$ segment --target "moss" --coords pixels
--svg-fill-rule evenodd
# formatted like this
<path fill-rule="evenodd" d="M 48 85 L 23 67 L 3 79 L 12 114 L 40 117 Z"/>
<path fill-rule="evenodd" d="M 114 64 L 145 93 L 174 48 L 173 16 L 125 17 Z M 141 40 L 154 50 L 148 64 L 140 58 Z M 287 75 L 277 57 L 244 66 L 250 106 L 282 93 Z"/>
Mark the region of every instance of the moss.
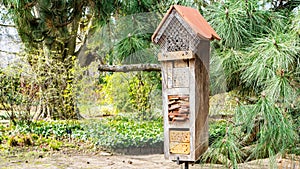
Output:
<path fill-rule="evenodd" d="M 233 115 L 235 109 L 237 105 L 236 97 L 237 99 L 239 96 L 237 93 L 237 91 L 231 91 L 229 92 L 224 93 L 213 95 L 215 96 L 211 96 L 209 101 L 210 103 L 210 115 Z"/>
<path fill-rule="evenodd" d="M 53 150 L 60 150 L 61 146 L 62 146 L 62 142 L 55 140 L 53 140 L 49 143 L 49 147 Z"/>
<path fill-rule="evenodd" d="M 17 136 L 13 136 L 9 137 L 9 138 L 7 142 L 7 144 L 11 147 L 17 146 L 18 145 L 18 141 L 16 137 Z"/>
<path fill-rule="evenodd" d="M 29 135 L 25 135 L 23 138 L 24 146 L 29 146 L 33 145 L 32 137 Z"/>

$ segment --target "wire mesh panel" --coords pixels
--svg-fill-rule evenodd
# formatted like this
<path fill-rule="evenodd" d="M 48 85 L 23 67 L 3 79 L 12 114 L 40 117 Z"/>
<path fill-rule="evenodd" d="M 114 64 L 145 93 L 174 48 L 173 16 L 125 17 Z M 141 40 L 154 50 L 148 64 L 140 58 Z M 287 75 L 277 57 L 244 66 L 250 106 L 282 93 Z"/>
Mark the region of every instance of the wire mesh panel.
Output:
<path fill-rule="evenodd" d="M 190 33 L 186 30 L 176 17 L 173 17 L 170 23 L 171 26 L 169 26 L 162 36 L 162 37 L 159 42 L 160 45 L 162 50 L 166 52 L 181 51 L 188 51 L 189 49 L 189 40 L 191 37 Z"/>
<path fill-rule="evenodd" d="M 188 26 L 182 18 L 182 17 L 178 15 L 174 10 L 172 13 L 173 18 L 172 16 L 168 22 L 168 25 L 163 31 L 158 42 L 161 48 L 161 53 L 180 51 L 196 51 L 198 46 L 200 42 L 200 39 L 192 30 L 189 25 Z"/>

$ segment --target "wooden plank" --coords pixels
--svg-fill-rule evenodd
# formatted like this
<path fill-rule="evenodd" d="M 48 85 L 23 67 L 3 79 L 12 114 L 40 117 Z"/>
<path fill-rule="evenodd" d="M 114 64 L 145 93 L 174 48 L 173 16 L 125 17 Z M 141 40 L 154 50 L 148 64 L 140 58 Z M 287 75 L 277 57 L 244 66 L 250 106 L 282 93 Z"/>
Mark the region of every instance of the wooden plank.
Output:
<path fill-rule="evenodd" d="M 167 76 L 167 88 L 172 88 L 173 86 L 173 63 L 171 62 L 166 62 L 166 72 L 165 72 Z"/>
<path fill-rule="evenodd" d="M 197 122 L 196 123 L 195 114 L 196 105 L 195 103 L 199 101 L 199 98 L 195 97 L 195 87 L 199 85 L 195 83 L 195 69 L 199 69 L 196 67 L 195 66 L 195 60 L 198 60 L 198 58 L 195 59 L 190 61 L 189 66 L 190 64 L 190 77 L 191 75 L 190 82 L 190 93 L 189 98 L 180 98 L 184 100 L 184 99 L 189 100 L 190 106 L 190 115 L 189 120 L 190 124 L 189 129 L 191 133 L 191 140 L 190 144 L 191 148 L 190 160 L 195 160 L 195 148 L 196 146 L 195 141 L 197 138 L 197 136 L 195 134 L 195 126 Z"/>
<path fill-rule="evenodd" d="M 164 93 L 165 91 L 167 95 L 172 95 L 185 94 L 189 94 L 189 88 L 167 88 L 169 89 L 165 89 Z"/>
<path fill-rule="evenodd" d="M 169 115 L 169 117 L 176 120 L 176 116 L 177 117 L 183 118 L 180 120 L 185 120 L 189 118 L 188 117 L 187 114 L 182 114 L 177 111 L 173 111 L 175 112 L 170 112 Z M 179 120 L 181 119 L 177 119 Z"/>
<path fill-rule="evenodd" d="M 168 84 L 167 79 L 168 79 L 167 76 L 167 62 L 163 62 L 161 63 L 162 65 L 162 73 L 161 71 L 162 79 L 162 85 L 163 93 L 167 87 Z"/>
<path fill-rule="evenodd" d="M 169 121 L 168 124 L 168 128 L 189 128 L 190 126 L 190 124 L 185 122 L 181 123 L 183 122 L 173 122 Z"/>
<path fill-rule="evenodd" d="M 171 101 L 167 104 L 170 106 L 175 105 L 181 105 L 180 101 L 179 103 L 180 100 L 170 100 L 172 101 L 168 100 Z"/>
<path fill-rule="evenodd" d="M 168 97 L 169 101 L 175 101 L 179 100 L 179 96 L 177 95 L 169 95 Z"/>
<path fill-rule="evenodd" d="M 182 113 L 189 114 L 190 110 L 188 109 L 180 108 L 178 112 L 179 113 L 184 114 Z"/>
<path fill-rule="evenodd" d="M 205 42 L 206 41 L 201 41 L 199 48 L 199 53 L 197 53 L 197 58 L 195 62 L 195 84 L 198 84 L 197 85 L 193 87 L 195 91 L 195 104 L 195 116 L 194 114 L 195 122 L 195 126 L 194 130 L 195 136 L 195 140 L 194 142 L 195 146 L 193 151 L 195 152 L 194 159 L 197 160 L 200 156 L 202 154 L 207 150 L 208 146 L 208 123 L 209 101 L 209 67 L 208 62 L 209 64 L 209 58 L 210 46 L 209 41 Z"/>
<path fill-rule="evenodd" d="M 175 52 L 159 53 L 158 56 L 158 60 L 161 61 L 167 61 L 176 60 L 191 59 L 195 58 L 195 56 L 192 51 L 177 51 Z"/>
<path fill-rule="evenodd" d="M 189 119 L 188 116 L 184 115 L 184 117 L 174 117 L 172 120 L 172 122 L 176 122 L 174 121 L 179 122 L 185 122 Z"/>
<path fill-rule="evenodd" d="M 188 101 L 189 100 L 189 96 L 187 95 L 181 95 L 180 98 L 181 100 L 185 100 Z"/>
<path fill-rule="evenodd" d="M 168 113 L 169 118 L 174 118 L 174 117 L 179 115 L 179 112 L 177 111 L 172 111 Z"/>
<path fill-rule="evenodd" d="M 180 103 L 181 108 L 189 108 L 190 107 L 189 102 L 185 103 Z"/>
<path fill-rule="evenodd" d="M 188 60 L 178 60 L 174 61 L 174 68 L 182 68 L 189 67 Z"/>
<path fill-rule="evenodd" d="M 188 103 L 189 99 L 189 95 L 187 94 L 179 94 L 177 95 L 169 95 L 168 98 L 170 101 L 173 100 L 181 100 L 177 102 L 184 103 Z M 175 88 L 174 90 L 176 90 Z"/>
<path fill-rule="evenodd" d="M 182 107 L 178 104 L 179 105 L 173 105 L 167 110 L 171 111 L 169 110 L 174 110 L 179 108 Z"/>

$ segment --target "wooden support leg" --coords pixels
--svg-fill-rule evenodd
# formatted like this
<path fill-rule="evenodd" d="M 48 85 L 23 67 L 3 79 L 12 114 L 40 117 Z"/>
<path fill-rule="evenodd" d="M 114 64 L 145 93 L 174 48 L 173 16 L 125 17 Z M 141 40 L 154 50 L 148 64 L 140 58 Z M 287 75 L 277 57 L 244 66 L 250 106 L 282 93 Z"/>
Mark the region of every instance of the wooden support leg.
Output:
<path fill-rule="evenodd" d="M 189 163 L 187 162 L 186 161 L 184 165 L 186 166 L 183 168 L 188 169 L 189 169 Z"/>

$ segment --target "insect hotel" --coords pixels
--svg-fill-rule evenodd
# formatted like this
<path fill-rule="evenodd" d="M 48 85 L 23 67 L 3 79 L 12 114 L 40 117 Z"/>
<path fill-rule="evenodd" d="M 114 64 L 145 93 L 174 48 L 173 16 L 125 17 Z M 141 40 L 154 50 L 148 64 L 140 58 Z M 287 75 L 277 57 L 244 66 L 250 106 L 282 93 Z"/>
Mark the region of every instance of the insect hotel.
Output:
<path fill-rule="evenodd" d="M 209 70 L 210 40 L 216 39 L 220 41 L 220 38 L 198 11 L 198 10 L 188 7 L 172 5 L 152 36 L 152 41 L 160 46 L 160 51 L 158 58 L 162 65 L 163 104 L 164 122 L 164 148 L 165 158 L 181 163 L 184 162 L 194 162 L 208 149 L 208 123 L 209 101 Z"/>

